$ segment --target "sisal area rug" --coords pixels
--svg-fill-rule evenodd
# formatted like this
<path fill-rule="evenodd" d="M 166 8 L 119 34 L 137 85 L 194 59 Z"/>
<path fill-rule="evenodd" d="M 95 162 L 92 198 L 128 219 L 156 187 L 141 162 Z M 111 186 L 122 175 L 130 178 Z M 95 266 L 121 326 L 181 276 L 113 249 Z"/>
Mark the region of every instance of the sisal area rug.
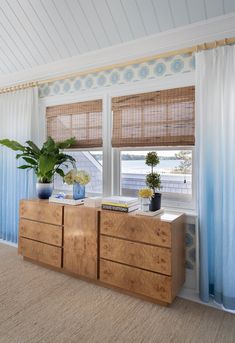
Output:
<path fill-rule="evenodd" d="M 30 342 L 73 343 L 113 343 L 117 342 L 124 343 L 169 343 L 173 342 L 182 343 L 235 343 L 235 315 L 231 314 L 185 300 L 177 298 L 171 307 L 166 308 L 106 289 L 35 265 L 29 262 L 24 262 L 21 257 L 17 256 L 17 249 L 0 243 L 0 343 L 26 343 Z"/>

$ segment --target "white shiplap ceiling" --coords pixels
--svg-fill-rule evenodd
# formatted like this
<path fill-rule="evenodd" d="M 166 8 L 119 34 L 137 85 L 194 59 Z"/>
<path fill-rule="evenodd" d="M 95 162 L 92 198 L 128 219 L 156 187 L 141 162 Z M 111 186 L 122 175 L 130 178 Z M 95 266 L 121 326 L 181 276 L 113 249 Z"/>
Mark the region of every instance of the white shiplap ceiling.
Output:
<path fill-rule="evenodd" d="M 0 77 L 8 75 L 58 61 L 134 40 L 147 36 L 188 25 L 215 17 L 227 14 L 235 11 L 235 0 L 0 0 Z"/>

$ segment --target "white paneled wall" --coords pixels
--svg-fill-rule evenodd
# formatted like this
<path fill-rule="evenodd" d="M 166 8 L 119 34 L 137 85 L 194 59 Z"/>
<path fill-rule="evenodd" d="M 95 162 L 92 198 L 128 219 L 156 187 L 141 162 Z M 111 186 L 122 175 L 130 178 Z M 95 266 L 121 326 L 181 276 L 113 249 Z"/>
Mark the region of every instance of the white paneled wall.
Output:
<path fill-rule="evenodd" d="M 235 11 L 235 0 L 0 0 L 0 76 L 32 68 L 41 65 L 83 54 L 92 51 L 134 40 L 143 37 L 208 19 Z"/>

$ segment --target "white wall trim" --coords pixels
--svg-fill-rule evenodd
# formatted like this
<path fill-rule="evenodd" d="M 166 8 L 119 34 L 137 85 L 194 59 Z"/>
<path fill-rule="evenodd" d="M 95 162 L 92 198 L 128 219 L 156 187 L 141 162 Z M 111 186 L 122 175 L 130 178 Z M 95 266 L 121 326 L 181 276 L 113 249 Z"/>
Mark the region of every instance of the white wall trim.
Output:
<path fill-rule="evenodd" d="M 13 243 L 2 239 L 0 239 L 0 244 L 3 244 L 11 246 L 15 248 L 18 248 L 18 244 L 17 243 Z"/>
<path fill-rule="evenodd" d="M 26 70 L 2 76 L 0 82 L 0 87 L 4 87 L 23 82 L 38 81 L 50 78 L 59 77 L 66 74 L 79 72 L 94 68 L 100 68 L 106 66 L 125 62 L 140 58 L 150 57 L 154 55 L 193 46 L 202 43 L 235 36 L 235 12 L 227 15 L 217 17 L 182 27 L 170 30 L 110 47 L 94 51 L 67 59 L 60 60 L 49 64 L 39 66 Z"/>

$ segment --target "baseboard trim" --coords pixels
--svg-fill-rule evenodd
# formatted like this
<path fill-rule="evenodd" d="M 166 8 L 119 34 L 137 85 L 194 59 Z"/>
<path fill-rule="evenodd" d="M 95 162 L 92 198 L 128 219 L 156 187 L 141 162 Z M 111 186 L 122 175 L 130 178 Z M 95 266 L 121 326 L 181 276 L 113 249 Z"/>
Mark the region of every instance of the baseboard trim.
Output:
<path fill-rule="evenodd" d="M 17 248 L 18 248 L 18 244 L 16 243 L 12 243 L 12 242 L 1 239 L 0 238 L 0 243 L 11 246 Z"/>
<path fill-rule="evenodd" d="M 178 297 L 191 301 L 198 303 L 202 305 L 207 306 L 220 310 L 230 313 L 235 314 L 235 311 L 224 308 L 224 306 L 214 301 L 215 300 L 211 297 L 209 302 L 202 302 L 200 298 L 198 293 L 195 289 L 183 288 L 178 295 Z"/>

